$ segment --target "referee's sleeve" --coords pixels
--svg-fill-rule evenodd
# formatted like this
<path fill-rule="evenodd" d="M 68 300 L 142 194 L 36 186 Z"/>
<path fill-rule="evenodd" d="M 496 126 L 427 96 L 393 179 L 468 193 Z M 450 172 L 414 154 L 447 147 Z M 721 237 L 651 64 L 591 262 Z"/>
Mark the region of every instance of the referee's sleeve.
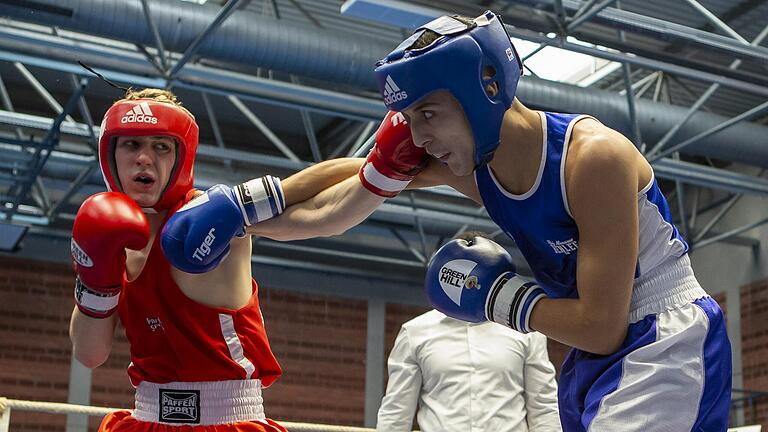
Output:
<path fill-rule="evenodd" d="M 549 359 L 547 348 L 547 337 L 537 332 L 528 333 L 529 339 L 527 354 L 524 368 L 525 402 L 527 414 L 527 422 L 531 432 L 549 432 L 562 431 L 559 415 L 557 396 L 557 384 L 555 378 L 555 369 Z"/>
<path fill-rule="evenodd" d="M 376 430 L 380 432 L 408 432 L 412 430 L 413 419 L 416 412 L 422 381 L 421 371 L 410 342 L 407 329 L 402 326 L 388 360 L 388 379 L 387 388 L 378 412 L 377 425 Z"/>

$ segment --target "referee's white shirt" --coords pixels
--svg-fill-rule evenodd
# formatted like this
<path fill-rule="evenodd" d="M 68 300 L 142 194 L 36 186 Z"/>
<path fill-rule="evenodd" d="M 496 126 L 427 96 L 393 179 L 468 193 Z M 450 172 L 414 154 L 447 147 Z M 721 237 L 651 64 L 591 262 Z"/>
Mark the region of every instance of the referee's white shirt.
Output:
<path fill-rule="evenodd" d="M 473 324 L 453 319 L 433 309 L 403 324 L 388 360 L 389 378 L 385 395 L 378 413 L 377 431 L 384 432 L 412 431 L 412 419 L 418 408 L 417 423 L 422 432 L 531 431 L 561 431 L 557 403 L 557 387 L 554 368 L 548 357 L 545 336 L 539 333 L 522 334 L 493 322 Z"/>

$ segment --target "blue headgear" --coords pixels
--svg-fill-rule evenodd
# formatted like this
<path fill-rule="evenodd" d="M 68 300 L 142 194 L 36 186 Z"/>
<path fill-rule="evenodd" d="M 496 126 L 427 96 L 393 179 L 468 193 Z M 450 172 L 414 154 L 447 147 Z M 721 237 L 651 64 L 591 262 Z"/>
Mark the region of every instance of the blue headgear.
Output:
<path fill-rule="evenodd" d="M 402 111 L 434 91 L 443 89 L 449 91 L 460 103 L 471 126 L 475 142 L 474 160 L 477 167 L 490 161 L 500 141 L 500 128 L 505 111 L 511 106 L 522 71 L 522 64 L 512 44 L 500 17 L 491 11 L 487 11 L 468 25 L 451 16 L 442 16 L 421 27 L 387 56 L 376 63 L 375 73 L 380 91 L 388 108 L 393 111 Z M 427 47 L 416 49 L 409 49 L 427 29 L 442 35 Z M 492 97 L 487 95 L 484 87 L 496 81 L 500 92 Z M 492 66 L 496 73 L 491 77 L 483 78 L 483 73 L 487 66 Z"/>

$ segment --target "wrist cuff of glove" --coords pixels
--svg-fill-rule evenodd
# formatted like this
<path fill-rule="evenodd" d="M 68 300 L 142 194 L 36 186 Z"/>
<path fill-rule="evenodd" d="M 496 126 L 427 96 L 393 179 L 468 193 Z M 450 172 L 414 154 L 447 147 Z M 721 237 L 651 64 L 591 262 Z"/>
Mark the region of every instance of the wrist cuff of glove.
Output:
<path fill-rule="evenodd" d="M 235 187 L 237 199 L 243 215 L 245 225 L 248 226 L 270 219 L 279 215 L 285 210 L 285 202 L 280 179 L 268 175 L 263 177 L 251 180 Z"/>
<path fill-rule="evenodd" d="M 502 324 L 522 333 L 528 333 L 533 331 L 529 325 L 531 313 L 536 303 L 547 296 L 542 288 L 532 281 L 527 281 L 515 273 L 507 272 L 499 277 L 493 284 L 486 303 L 486 315 L 489 320 Z"/>
<path fill-rule="evenodd" d="M 359 173 L 360 180 L 365 187 L 372 192 L 378 195 L 386 197 L 394 197 L 407 187 L 413 177 L 392 171 L 388 170 L 381 172 L 384 170 L 379 170 L 373 162 L 369 160 L 365 164 L 361 169 Z"/>
<path fill-rule="evenodd" d="M 78 276 L 75 283 L 75 301 L 78 308 L 84 314 L 93 318 L 105 318 L 111 316 L 117 308 L 120 296 L 120 285 L 109 291 L 97 291 L 90 288 L 83 284 Z"/>

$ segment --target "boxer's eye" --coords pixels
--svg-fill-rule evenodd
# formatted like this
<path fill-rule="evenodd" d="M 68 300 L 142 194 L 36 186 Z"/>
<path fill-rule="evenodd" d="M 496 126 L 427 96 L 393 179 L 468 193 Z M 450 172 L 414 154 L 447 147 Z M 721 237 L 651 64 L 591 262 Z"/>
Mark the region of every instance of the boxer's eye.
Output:
<path fill-rule="evenodd" d="M 169 144 L 163 142 L 159 142 L 155 144 L 154 148 L 155 146 L 156 151 L 164 153 L 170 151 L 171 147 Z"/>
<path fill-rule="evenodd" d="M 434 113 L 431 111 L 423 110 L 422 113 L 425 119 L 427 119 L 427 120 L 433 117 Z"/>

